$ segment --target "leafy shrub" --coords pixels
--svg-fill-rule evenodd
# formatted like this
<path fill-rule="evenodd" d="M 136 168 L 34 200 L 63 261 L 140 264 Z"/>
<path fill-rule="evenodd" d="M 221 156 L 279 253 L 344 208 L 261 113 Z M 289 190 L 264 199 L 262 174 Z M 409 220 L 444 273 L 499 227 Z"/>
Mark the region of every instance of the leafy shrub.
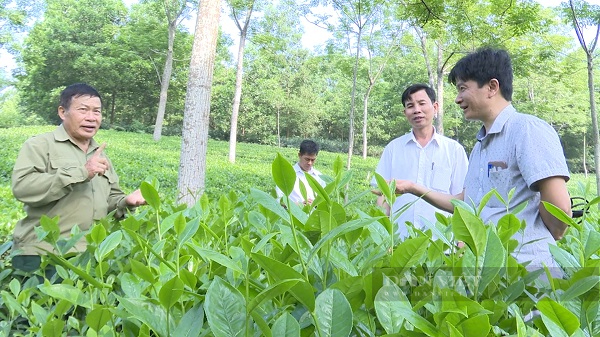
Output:
<path fill-rule="evenodd" d="M 87 233 L 71 232 L 72 238 L 58 239 L 57 220 L 45 219 L 39 234 L 56 247 L 56 251 L 43 259 L 43 263 L 56 265 L 56 274 L 48 280 L 39 271 L 30 277 L 11 270 L 6 260 L 0 260 L 0 335 L 173 336 L 378 336 L 387 334 L 401 336 L 574 336 L 595 335 L 600 325 L 598 309 L 598 254 L 597 213 L 591 213 L 580 225 L 567 218 L 562 218 L 573 226 L 567 237 L 553 253 L 568 275 L 568 279 L 555 279 L 549 274 L 550 283 L 542 282 L 539 273 L 530 273 L 510 255 L 515 246 L 513 236 L 522 226 L 513 214 L 507 214 L 496 226 L 485 225 L 464 202 L 451 217 L 438 216 L 439 223 L 424 231 L 412 230 L 411 237 L 401 242 L 396 239 L 392 216 L 388 217 L 375 207 L 349 215 L 343 194 L 352 173 L 342 170 L 343 162 L 339 159 L 334 162 L 330 181 L 325 188 L 309 177 L 309 183 L 319 194 L 313 204 L 302 208 L 284 199 L 285 208 L 269 194 L 254 188 L 247 193 L 222 193 L 212 201 L 205 194 L 198 203 L 188 208 L 165 202 L 153 184 L 142 183 L 142 192 L 149 205 L 120 222 L 105 218 Z M 286 194 L 291 190 L 295 177 L 291 164 L 278 154 L 271 167 L 278 185 Z M 74 256 L 66 253 L 76 238 L 84 234 L 90 243 L 86 252 Z M 383 182 L 379 186 L 390 203 L 394 197 Z M 466 247 L 457 248 L 457 239 L 466 242 Z M 550 208 L 552 213 L 561 218 L 565 215 Z"/>

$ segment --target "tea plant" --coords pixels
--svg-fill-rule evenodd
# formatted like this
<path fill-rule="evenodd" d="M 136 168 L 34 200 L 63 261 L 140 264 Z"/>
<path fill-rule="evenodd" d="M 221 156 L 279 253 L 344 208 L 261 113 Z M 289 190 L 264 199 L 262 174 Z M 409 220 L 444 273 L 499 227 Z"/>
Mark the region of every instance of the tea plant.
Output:
<path fill-rule="evenodd" d="M 324 188 L 308 176 L 309 183 L 318 195 L 312 205 L 298 206 L 284 197 L 279 201 L 265 191 L 253 188 L 248 193 L 228 192 L 212 200 L 206 194 L 190 208 L 174 204 L 162 198 L 156 182 L 142 182 L 141 190 L 149 205 L 119 222 L 106 218 L 84 234 L 75 229 L 67 239 L 58 235 L 57 219 L 45 218 L 37 235 L 54 245 L 55 250 L 43 258 L 43 266 L 54 265 L 57 271 L 52 277 L 39 271 L 27 276 L 12 270 L 5 260 L 0 260 L 0 336 L 382 336 L 595 336 L 599 333 L 598 296 L 598 257 L 597 212 L 589 212 L 581 225 L 548 204 L 549 211 L 571 224 L 570 234 L 551 251 L 569 277 L 556 280 L 549 271 L 530 273 L 511 256 L 517 242 L 511 237 L 524 226 L 513 214 L 507 214 L 494 226 L 484 224 L 473 208 L 458 202 L 454 214 L 448 217 L 438 216 L 438 222 L 426 230 L 413 229 L 409 239 L 398 242 L 391 217 L 374 207 L 351 212 L 344 194 L 353 172 L 342 170 L 342 160 L 338 158 Z M 270 173 L 279 188 L 289 195 L 296 175 L 290 163 L 279 154 L 273 162 Z M 90 244 L 84 253 L 74 256 L 67 251 L 82 234 Z M 380 183 L 378 187 L 389 200 L 393 198 L 388 185 Z M 461 249 L 457 245 L 458 240 L 466 244 Z"/>

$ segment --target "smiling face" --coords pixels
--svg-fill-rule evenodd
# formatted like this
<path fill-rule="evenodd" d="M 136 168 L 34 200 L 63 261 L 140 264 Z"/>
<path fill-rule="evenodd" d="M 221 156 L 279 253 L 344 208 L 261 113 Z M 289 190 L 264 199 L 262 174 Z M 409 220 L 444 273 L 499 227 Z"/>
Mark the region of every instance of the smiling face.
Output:
<path fill-rule="evenodd" d="M 92 137 L 96 134 L 101 124 L 102 119 L 101 106 L 101 101 L 99 97 L 84 95 L 73 96 L 68 107 L 59 106 L 58 111 L 58 116 L 62 119 L 64 128 L 68 134 L 77 144 L 81 149 L 86 150 Z"/>
<path fill-rule="evenodd" d="M 465 118 L 469 120 L 476 120 L 485 121 L 488 116 L 489 104 L 486 101 L 486 92 L 489 92 L 487 83 L 480 87 L 476 81 L 472 80 L 464 81 L 459 79 L 456 83 L 456 87 L 458 92 L 455 101 L 463 111 Z"/>
<path fill-rule="evenodd" d="M 431 99 L 427 94 L 425 90 L 419 90 L 409 96 L 407 100 L 403 103 L 405 107 L 404 112 L 406 117 L 413 129 L 419 129 L 430 128 L 432 125 L 434 117 L 438 109 L 438 102 L 432 102 Z"/>

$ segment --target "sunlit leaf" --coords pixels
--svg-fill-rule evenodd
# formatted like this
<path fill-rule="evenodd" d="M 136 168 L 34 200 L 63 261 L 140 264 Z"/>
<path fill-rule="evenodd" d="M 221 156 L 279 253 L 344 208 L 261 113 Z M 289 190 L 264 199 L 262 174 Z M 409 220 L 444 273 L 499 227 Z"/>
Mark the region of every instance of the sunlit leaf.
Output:
<path fill-rule="evenodd" d="M 542 314 L 542 318 L 551 320 L 555 324 L 566 332 L 569 336 L 573 334 L 580 326 L 579 320 L 575 314 L 570 310 L 558 303 L 547 297 L 545 297 L 537 302 L 537 307 Z"/>
<path fill-rule="evenodd" d="M 155 210 L 159 210 L 160 208 L 161 202 L 158 193 L 154 187 L 152 185 L 145 181 L 143 181 L 140 186 L 140 190 L 142 195 L 146 201 L 148 205 L 154 209 Z"/>
<path fill-rule="evenodd" d="M 295 171 L 292 165 L 279 153 L 278 153 L 272 164 L 272 176 L 276 186 L 285 194 L 283 195 L 289 196 L 293 191 L 297 176 Z"/>

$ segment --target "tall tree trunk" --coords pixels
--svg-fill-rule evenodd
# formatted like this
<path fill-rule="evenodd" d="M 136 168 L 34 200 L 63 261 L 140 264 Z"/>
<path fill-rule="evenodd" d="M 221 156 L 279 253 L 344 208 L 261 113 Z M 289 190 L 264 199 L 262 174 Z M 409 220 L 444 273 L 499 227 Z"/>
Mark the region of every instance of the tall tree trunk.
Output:
<path fill-rule="evenodd" d="M 356 53 L 356 57 L 353 72 L 353 80 L 351 96 L 351 104 L 349 116 L 349 136 L 348 140 L 349 144 L 347 164 L 347 169 L 349 170 L 351 166 L 351 161 L 353 152 L 354 134 L 354 118 L 355 104 L 356 88 L 357 72 L 360 55 L 360 49 L 362 32 L 362 28 L 360 26 L 358 30 Z"/>
<path fill-rule="evenodd" d="M 199 6 L 193 44 L 185 104 L 179 172 L 178 191 L 178 201 L 189 206 L 195 204 L 205 189 L 206 157 L 208 135 L 211 92 L 219 24 L 220 8 L 220 0 L 201 0 Z"/>
<path fill-rule="evenodd" d="M 276 121 L 277 125 L 277 131 L 278 147 L 281 147 L 281 141 L 280 124 L 280 109 L 281 108 L 277 107 Z"/>
<path fill-rule="evenodd" d="M 593 56 L 591 53 L 587 53 L 588 84 L 590 107 L 592 122 L 594 142 L 594 162 L 597 190 L 600 193 L 600 140 L 598 122 L 595 100 L 594 84 L 593 69 Z"/>
<path fill-rule="evenodd" d="M 444 133 L 443 118 L 444 120 L 444 78 L 445 64 L 443 58 L 443 51 L 440 43 L 436 43 L 437 47 L 437 83 L 436 93 L 437 91 L 438 110 L 437 117 L 435 120 L 435 124 L 436 130 L 438 134 L 443 135 Z"/>
<path fill-rule="evenodd" d="M 429 54 L 427 48 L 426 37 L 424 33 L 420 28 L 416 27 L 414 29 L 419 37 L 421 48 L 425 63 L 428 75 L 429 82 L 429 86 L 433 88 L 435 86 L 434 73 L 429 58 Z"/>
<path fill-rule="evenodd" d="M 374 85 L 374 84 L 375 83 L 371 82 L 368 87 L 364 98 L 363 105 L 363 128 L 362 132 L 363 140 L 363 149 L 362 154 L 363 160 L 367 158 L 367 130 L 368 108 L 368 104 L 370 93 L 371 92 Z"/>
<path fill-rule="evenodd" d="M 240 32 L 239 48 L 238 49 L 236 79 L 235 90 L 232 107 L 232 111 L 230 133 L 230 141 L 229 154 L 228 158 L 231 163 L 235 163 L 236 154 L 238 119 L 242 93 L 243 73 L 243 61 L 244 51 L 248 28 L 254 5 L 254 1 L 252 1 L 246 15 L 245 21 L 243 26 L 241 26 L 234 11 L 235 22 Z"/>
<path fill-rule="evenodd" d="M 586 132 L 587 131 L 584 131 L 583 136 L 583 168 L 586 180 L 588 178 L 587 159 L 587 144 L 586 137 L 587 139 Z"/>
<path fill-rule="evenodd" d="M 239 45 L 238 54 L 236 78 L 235 91 L 233 102 L 231 121 L 230 134 L 229 160 L 231 163 L 235 163 L 236 153 L 237 133 L 237 129 L 239 110 L 241 99 L 242 92 L 243 72 L 243 52 L 245 43 L 246 35 L 246 31 L 244 30 L 240 37 L 240 41 Z"/>
<path fill-rule="evenodd" d="M 111 105 L 109 123 L 110 125 L 108 126 L 112 127 L 114 124 L 115 114 L 115 110 L 116 102 L 115 104 L 116 98 L 116 90 L 113 90 L 113 92 L 111 96 Z"/>
<path fill-rule="evenodd" d="M 156 141 L 160 140 L 162 132 L 162 128 L 167 102 L 168 90 L 172 73 L 173 55 L 174 42 L 176 29 L 176 20 L 169 21 L 168 30 L 168 46 L 166 56 L 165 64 L 162 76 L 157 117 L 155 123 L 153 138 Z"/>

